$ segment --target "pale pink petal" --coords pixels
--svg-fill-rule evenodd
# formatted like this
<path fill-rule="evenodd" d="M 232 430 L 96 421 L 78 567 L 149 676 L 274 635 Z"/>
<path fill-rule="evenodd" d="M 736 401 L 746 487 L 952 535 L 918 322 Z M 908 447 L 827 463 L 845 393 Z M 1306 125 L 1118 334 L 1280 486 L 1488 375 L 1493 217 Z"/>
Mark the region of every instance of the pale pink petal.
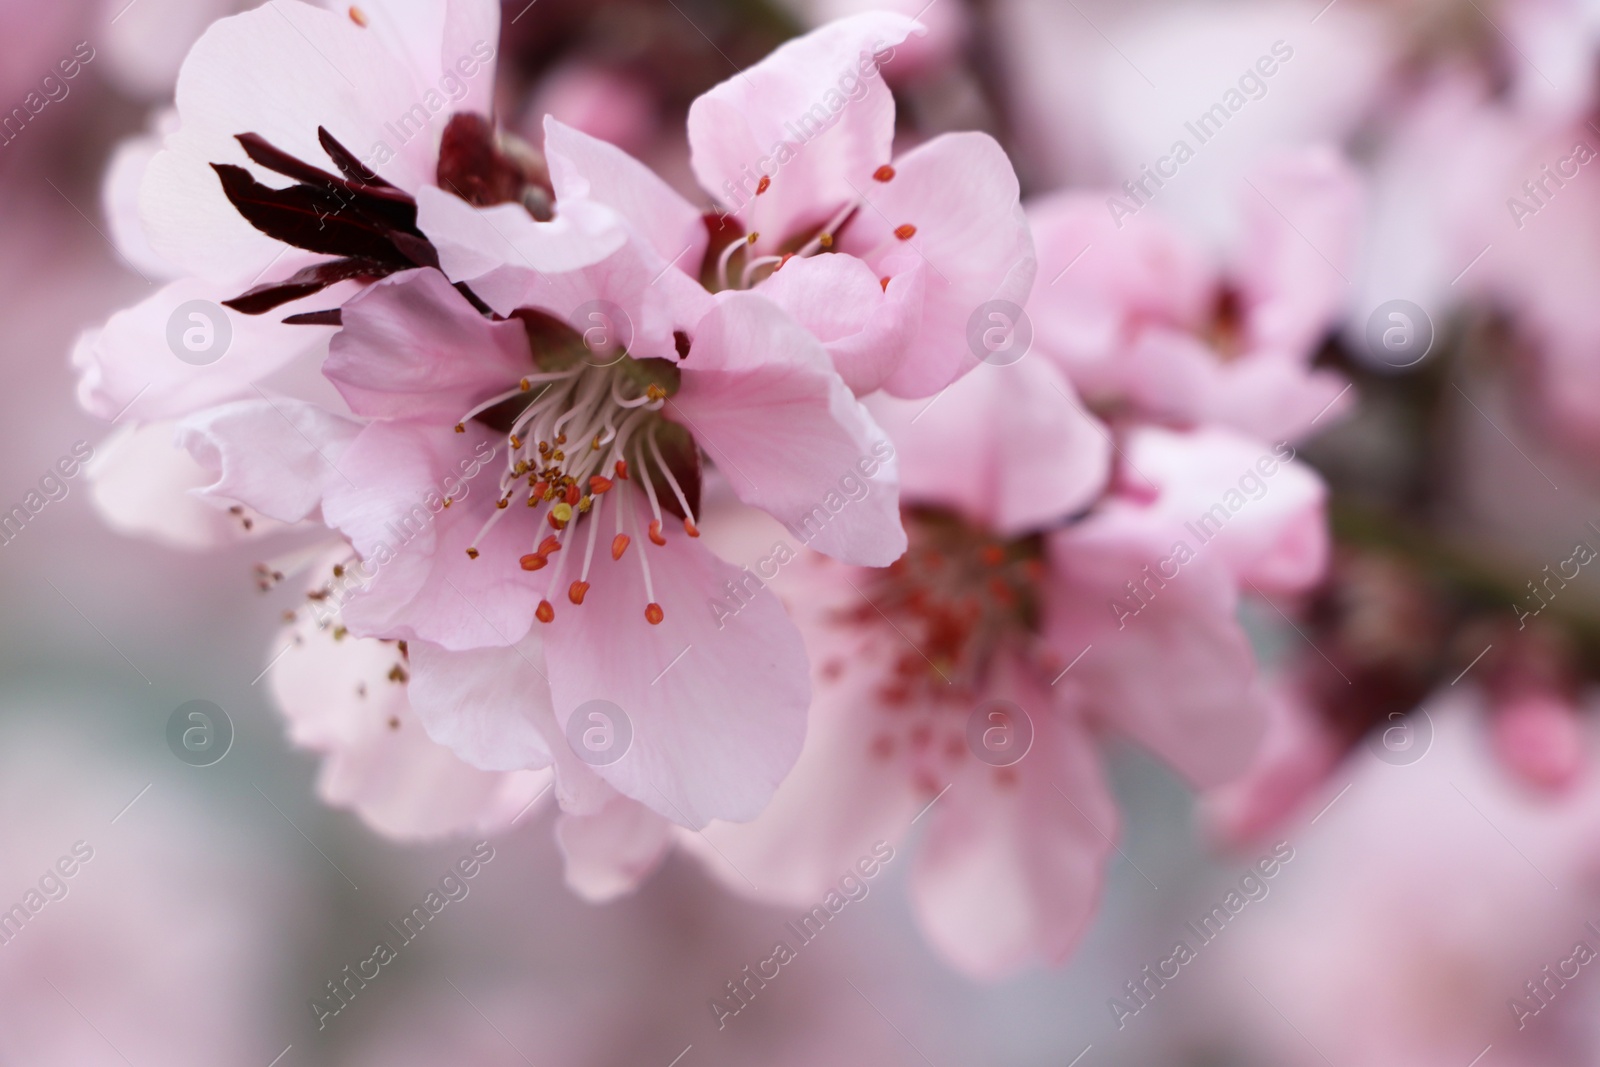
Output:
<path fill-rule="evenodd" d="M 313 602 L 300 621 L 283 632 L 277 644 L 286 649 L 270 666 L 269 683 L 275 700 L 288 721 L 293 742 L 325 754 L 318 776 L 318 794 L 328 804 L 353 809 L 377 832 L 401 839 L 425 839 L 467 832 L 493 833 L 503 829 L 549 786 L 551 771 L 486 771 L 477 769 L 428 736 L 411 706 L 403 673 L 410 665 L 395 643 L 335 635 L 336 612 L 329 611 L 326 623 L 317 621 L 318 602 Z"/>
<path fill-rule="evenodd" d="M 154 420 L 178 417 L 220 402 L 255 395 L 249 386 L 286 365 L 317 352 L 334 331 L 327 327 L 282 325 L 281 314 L 250 316 L 222 308 L 219 301 L 238 295 L 237 289 L 186 278 L 169 284 L 141 302 L 112 315 L 103 327 L 84 332 L 76 342 L 71 361 L 80 372 L 79 401 L 92 413 L 104 419 Z M 178 332 L 178 349 L 202 359 L 207 346 L 222 343 L 225 328 L 229 339 L 221 357 L 200 366 L 180 358 L 169 341 L 170 331 Z"/>
<path fill-rule="evenodd" d="M 1314 346 L 1333 325 L 1348 296 L 1362 212 L 1360 180 L 1351 165 L 1334 150 L 1325 146 L 1281 154 L 1256 169 L 1251 181 L 1254 188 L 1246 200 L 1246 231 L 1234 270 L 1248 307 L 1247 333 L 1249 347 L 1304 364 L 1314 353 Z"/>
<path fill-rule="evenodd" d="M 746 823 L 715 822 L 699 834 L 684 834 L 681 840 L 729 890 L 808 908 L 863 859 L 871 857 L 875 843 L 903 844 L 912 828 L 911 821 L 926 799 L 918 794 L 912 776 L 872 751 L 879 723 L 899 712 L 883 708 L 880 694 L 893 658 L 863 644 L 857 632 L 830 625 L 830 616 L 861 601 L 845 567 L 813 556 L 791 563 L 794 580 L 780 579 L 779 593 L 793 592 L 793 610 L 805 636 L 815 690 L 801 757 L 758 818 Z"/>
<path fill-rule="evenodd" d="M 155 252 L 195 274 L 225 284 L 252 284 L 283 251 L 285 246 L 254 229 L 227 200 L 211 163 L 252 166 L 234 136 L 252 132 L 299 159 L 314 163 L 327 159 L 317 139 L 320 125 L 384 178 L 413 193 L 434 180 L 436 140 L 453 108 L 437 88 L 437 59 L 426 73 L 413 66 L 412 58 L 396 55 L 373 28 L 360 28 L 345 9 L 334 13 L 296 0 L 271 0 L 257 9 L 216 22 L 198 39 L 180 71 L 175 98 L 182 124 L 147 167 L 141 198 L 141 218 Z M 476 80 L 491 81 L 493 68 L 473 56 Z M 492 58 L 493 38 L 483 44 Z"/>
<path fill-rule="evenodd" d="M 1104 489 L 1110 473 L 1111 433 L 1084 409 L 1063 371 L 1049 360 L 1033 354 L 1010 366 L 981 366 L 931 400 L 906 401 L 870 397 L 866 404 L 897 444 L 903 496 L 911 501 L 949 505 L 970 515 L 983 517 L 999 534 L 1013 535 L 1045 526 L 1083 509 Z"/>
<path fill-rule="evenodd" d="M 758 292 L 775 302 L 822 342 L 842 379 L 859 396 L 875 391 L 898 368 L 907 355 L 907 345 L 920 322 L 925 294 L 926 272 L 913 269 L 892 280 L 886 288 L 865 262 L 847 255 L 824 254 L 790 260 L 756 287 Z"/>
<path fill-rule="evenodd" d="M 177 127 L 177 113 L 168 109 L 157 113 L 152 122 L 153 132 L 129 136 L 117 146 L 108 165 L 101 192 L 101 207 L 111 239 L 119 254 L 141 273 L 152 278 L 171 278 L 177 273 L 173 265 L 157 254 L 150 246 L 139 219 L 138 203 L 145 170 L 150 160 L 160 151 L 162 135 Z"/>
<path fill-rule="evenodd" d="M 611 208 L 649 242 L 658 254 L 692 275 L 698 269 L 709 237 L 700 212 L 652 171 L 622 150 L 547 116 L 545 122 L 545 150 L 558 207 L 571 200 L 587 199 Z"/>
<path fill-rule="evenodd" d="M 882 277 L 894 278 L 919 266 L 924 269 L 925 296 L 920 323 L 907 358 L 885 384 L 885 390 L 902 397 L 928 397 L 975 366 L 983 349 L 971 331 L 974 321 L 987 322 L 981 311 L 992 300 L 1024 307 L 1034 284 L 1036 262 L 1032 237 L 1020 204 L 1018 181 L 1006 152 L 986 133 L 958 133 L 939 136 L 894 162 L 894 178 L 860 190 L 867 201 L 850 223 L 839 243 L 840 250 L 861 257 Z"/>
<path fill-rule="evenodd" d="M 543 584 L 519 567 L 518 559 L 532 549 L 526 529 L 501 521 L 479 535 L 496 511 L 503 460 L 495 459 L 496 443 L 489 432 L 476 424 L 460 435 L 448 428 L 381 422 L 368 426 L 338 461 L 341 477 L 329 483 L 323 512 L 326 522 L 346 535 L 375 573 L 372 583 L 344 607 L 345 623 L 358 635 L 431 640 L 451 649 L 511 645 L 527 634 Z M 472 559 L 466 550 L 476 540 L 480 555 Z"/>
<path fill-rule="evenodd" d="M 1260 839 L 1296 817 L 1304 801 L 1320 789 L 1344 753 L 1344 746 L 1319 720 L 1315 711 L 1289 682 L 1279 681 L 1266 684 L 1267 727 L 1257 759 L 1243 776 L 1205 793 L 1200 809 L 1207 829 L 1225 845 L 1237 847 Z"/>
<path fill-rule="evenodd" d="M 1033 685 L 996 690 L 1029 712 L 1035 732 L 1031 749 L 1018 765 L 997 769 L 972 760 L 964 761 L 949 790 L 929 813 L 930 825 L 913 867 L 911 893 L 919 924 L 939 952 L 972 977 L 993 980 L 1032 962 L 1061 963 L 1077 944 L 1095 913 L 1112 844 L 1118 834 L 1118 815 L 1089 735 L 1080 722 L 1051 707 L 1051 696 Z"/>
<path fill-rule="evenodd" d="M 905 550 L 890 443 L 833 370 L 819 342 L 761 295 L 731 292 L 697 327 L 678 394 L 667 404 L 667 415 L 690 429 L 705 452 L 722 469 L 738 497 L 797 529 L 805 529 L 810 547 L 853 563 L 883 567 Z"/>
<path fill-rule="evenodd" d="M 292 398 L 260 399 L 235 402 L 206 410 L 178 424 L 176 439 L 201 466 L 215 473 L 217 480 L 197 492 L 203 497 L 245 505 L 282 522 L 296 522 L 316 512 L 330 488 L 346 479 L 338 462 L 360 433 L 361 424 Z"/>
<path fill-rule="evenodd" d="M 1254 686 L 1256 669 L 1249 641 L 1236 620 L 1237 591 L 1226 569 L 1200 549 L 1188 563 L 1179 564 L 1175 544 L 1155 534 L 1140 538 L 1132 530 L 1089 520 L 1051 536 L 1048 551 L 1054 580 L 1046 587 L 1045 632 L 1058 657 L 1071 666 L 1057 683 L 1069 705 L 1083 708 L 1094 720 L 1136 739 L 1198 786 L 1214 785 L 1242 771 L 1253 757 L 1264 726 L 1264 711 Z"/>
<path fill-rule="evenodd" d="M 282 529 L 279 523 L 263 517 L 234 515 L 193 494 L 216 480 L 213 472 L 201 465 L 184 449 L 174 443 L 174 424 L 162 422 L 118 428 L 95 447 L 95 454 L 84 470 L 97 513 L 114 529 L 129 535 L 150 538 L 160 543 L 185 549 L 212 548 L 262 536 Z"/>
<path fill-rule="evenodd" d="M 1080 389 L 1091 399 L 1117 396 L 1123 391 L 1121 363 L 1125 347 L 1143 324 L 1197 325 L 1212 300 L 1216 274 L 1174 228 L 1144 214 L 1113 221 L 1103 194 L 1064 193 L 1029 203 L 1027 211 L 1039 254 L 1038 282 L 1027 306 L 1038 349 L 1067 364 Z"/>
<path fill-rule="evenodd" d="M 410 418 L 451 425 L 479 402 L 507 390 L 535 368 L 525 331 L 520 320 L 493 322 L 480 315 L 439 271 L 428 269 L 394 274 L 372 286 L 342 307 L 342 327 L 330 343 L 324 370 L 357 414 L 381 418 Z"/>
<path fill-rule="evenodd" d="M 1153 500 L 1115 503 L 1106 507 L 1102 522 L 1139 525 L 1175 540 L 1182 539 L 1197 552 L 1220 561 L 1242 582 L 1252 583 L 1261 593 L 1302 591 L 1323 577 L 1329 554 L 1325 507 L 1327 489 L 1314 470 L 1294 460 L 1294 449 L 1284 444 L 1270 445 L 1219 427 L 1181 433 L 1150 427 L 1130 434 L 1124 450 L 1133 475 L 1154 481 L 1157 494 Z"/>
<path fill-rule="evenodd" d="M 597 203 L 577 199 L 558 206 L 558 216 L 550 223 L 538 223 L 516 204 L 480 209 L 441 192 L 424 190 L 419 199 L 419 224 L 439 248 L 442 269 L 452 281 L 469 283 L 475 293 L 497 313 L 508 316 L 519 308 L 538 308 L 584 331 L 593 325 L 597 301 L 607 317 L 620 314 L 623 322 L 610 324 L 633 356 L 676 358 L 674 333 L 689 331 L 715 302 L 701 285 L 624 225 L 614 210 Z"/>
<path fill-rule="evenodd" d="M 549 767 L 556 761 L 554 748 L 562 739 L 547 737 L 546 726 L 551 714 L 544 646 L 537 636 L 529 636 L 511 647 L 449 651 L 424 641 L 409 644 L 412 673 L 409 688 L 410 702 L 430 738 L 473 766 L 489 771 L 509 771 Z"/>
<path fill-rule="evenodd" d="M 816 228 L 858 197 L 879 166 L 889 163 L 895 116 L 894 98 L 879 76 L 873 53 L 898 44 L 919 28 L 903 15 L 875 12 L 837 21 L 780 46 L 766 58 L 702 94 L 690 107 L 687 127 L 694 171 L 702 187 L 738 218 L 746 231 L 763 234 L 762 252 Z M 757 194 L 761 176 L 770 177 L 769 188 Z"/>
<path fill-rule="evenodd" d="M 632 744 L 622 758 L 594 770 L 613 787 L 681 825 L 700 828 L 713 818 L 751 819 L 763 808 L 800 753 L 809 694 L 806 658 L 800 637 L 775 596 L 760 592 L 733 617 L 718 617 L 711 605 L 741 573 L 674 528 L 668 528 L 665 547 L 639 540 L 620 561 L 606 561 L 581 607 L 561 602 L 552 623 L 540 626 L 557 717 L 564 729 L 583 704 L 607 700 L 629 718 Z M 654 626 L 644 617 L 648 596 L 639 567 L 641 554 L 648 556 L 655 602 L 665 607 L 664 621 Z"/>
<path fill-rule="evenodd" d="M 615 794 L 602 809 L 590 815 L 561 814 L 556 831 L 565 859 L 565 882 L 577 894 L 590 902 L 605 902 L 632 891 L 659 866 L 673 840 L 672 823 L 637 801 Z"/>

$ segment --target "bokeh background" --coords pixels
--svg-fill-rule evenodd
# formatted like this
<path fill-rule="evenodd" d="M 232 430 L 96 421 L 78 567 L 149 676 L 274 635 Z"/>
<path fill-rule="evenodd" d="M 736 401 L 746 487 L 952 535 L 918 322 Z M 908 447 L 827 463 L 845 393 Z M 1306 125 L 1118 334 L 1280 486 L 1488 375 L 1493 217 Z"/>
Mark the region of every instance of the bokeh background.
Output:
<path fill-rule="evenodd" d="M 899 865 L 720 1032 L 706 1004 L 777 938 L 787 913 L 732 898 L 681 854 L 630 898 L 592 907 L 566 891 L 545 807 L 493 839 L 494 859 L 448 909 L 323 1030 L 308 1005 L 475 844 L 397 845 L 315 798 L 316 757 L 291 746 L 264 680 L 297 590 L 256 591 L 253 566 L 293 545 L 252 542 L 209 553 L 123 536 L 100 516 L 81 472 L 0 553 L 0 908 L 18 901 L 82 841 L 93 852 L 30 925 L 0 949 L 0 1048 L 49 1048 L 48 1064 L 406 1065 L 998 1064 L 1600 1064 L 1600 965 L 1545 988 L 1548 1005 L 1520 1028 L 1510 1003 L 1586 944 L 1599 947 L 1600 793 L 1585 779 L 1556 797 L 1523 787 L 1495 759 L 1480 695 L 1467 682 L 1427 695 L 1416 758 L 1382 759 L 1379 745 L 1355 744 L 1267 841 L 1229 849 L 1213 840 L 1187 789 L 1149 758 L 1117 749 L 1111 770 L 1126 822 L 1095 926 L 1066 966 L 981 985 L 950 971 L 914 931 Z M 1281 148 L 1329 141 L 1349 152 L 1370 184 L 1360 272 L 1350 280 L 1349 337 L 1384 299 L 1410 298 L 1431 315 L 1460 394 L 1423 427 L 1392 377 L 1361 380 L 1362 412 L 1311 446 L 1310 459 L 1380 506 L 1425 484 L 1441 525 L 1494 551 L 1509 573 L 1537 576 L 1594 518 L 1594 453 L 1535 404 L 1539 345 L 1566 346 L 1567 389 L 1583 389 L 1600 355 L 1584 338 L 1600 287 L 1600 185 L 1588 166 L 1520 228 L 1504 200 L 1577 139 L 1600 147 L 1592 103 L 1600 12 L 1551 0 L 1292 0 L 1211 4 L 1144 0 L 940 0 L 899 5 L 934 31 L 893 74 L 903 124 L 917 137 L 979 127 L 1003 140 L 1030 194 L 1120 185 L 1278 39 L 1296 56 L 1215 143 L 1206 145 L 1154 205 L 1202 242 L 1226 239 L 1250 164 Z M 95 58 L 0 154 L 0 507 L 20 502 L 81 441 L 104 455 L 110 430 L 78 409 L 68 354 L 78 332 L 147 293 L 151 283 L 112 251 L 100 183 L 120 139 L 144 130 L 167 102 L 183 51 L 209 21 L 245 5 L 219 0 L 0 0 L 0 107 L 9 108 L 82 41 Z M 505 126 L 534 136 L 546 111 L 624 146 L 688 188 L 682 117 L 692 98 L 811 24 L 870 5 L 844 0 L 512 0 L 505 7 L 498 107 Z M 1145 974 L 1274 847 L 1290 856 L 1224 932 L 1163 984 Z M 227 756 L 206 768 L 180 762 L 166 742 L 169 716 L 191 699 L 221 706 L 236 732 Z M 1250 620 L 1267 662 L 1304 650 L 1282 620 L 1265 611 Z M 1584 606 L 1598 593 L 1587 571 L 1561 595 Z"/>

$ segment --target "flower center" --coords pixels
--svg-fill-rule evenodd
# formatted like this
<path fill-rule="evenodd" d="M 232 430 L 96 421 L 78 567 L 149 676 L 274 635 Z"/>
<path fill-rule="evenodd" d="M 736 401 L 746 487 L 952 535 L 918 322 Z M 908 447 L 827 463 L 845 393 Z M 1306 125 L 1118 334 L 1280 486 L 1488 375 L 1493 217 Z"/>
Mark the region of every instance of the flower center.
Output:
<path fill-rule="evenodd" d="M 590 586 L 590 574 L 608 500 L 614 503 L 610 558 L 619 563 L 641 533 L 655 546 L 665 546 L 663 511 L 680 518 L 689 537 L 700 536 L 695 520 L 700 488 L 699 457 L 692 435 L 661 413 L 679 385 L 679 371 L 673 361 L 619 355 L 602 365 L 579 343 L 578 349 L 544 350 L 538 358 L 539 369 L 506 392 L 485 401 L 466 414 L 456 428 L 459 433 L 474 419 L 506 434 L 509 458 L 500 478 L 497 507 L 466 552 L 476 560 L 480 540 L 519 501 L 535 512 L 530 549 L 518 562 L 527 572 L 552 568 L 548 589 L 559 589 L 568 560 L 576 553 L 562 550 L 584 541 L 578 576 L 566 589 L 570 603 L 581 605 Z M 636 553 L 646 593 L 645 619 L 660 624 L 665 612 L 655 597 L 648 553 L 642 548 Z M 542 623 L 554 621 L 554 606 L 544 598 L 535 613 Z M 530 317 L 530 332 L 549 325 Z"/>
<path fill-rule="evenodd" d="M 889 621 L 904 637 L 903 650 L 878 695 L 889 706 L 934 702 L 968 704 L 982 695 L 997 654 L 1005 649 L 1033 656 L 1040 616 L 1038 585 L 1043 575 L 1043 544 L 1037 535 L 1007 542 L 951 513 L 927 508 L 906 511 L 905 523 L 910 543 L 906 555 L 888 568 L 874 574 L 865 591 L 871 603 L 845 613 L 847 622 L 869 625 Z"/>
<path fill-rule="evenodd" d="M 763 241 L 761 232 L 746 232 L 735 219 L 746 207 L 772 188 L 773 177 L 762 176 L 755 188 L 755 195 L 730 214 L 704 216 L 711 238 L 701 270 L 701 282 L 713 292 L 729 289 L 749 289 L 778 271 L 791 259 L 830 251 L 862 209 L 872 205 L 863 193 L 846 202 L 829 220 L 811 232 L 785 236 L 776 243 Z M 917 234 L 917 226 L 904 222 L 875 248 L 854 253 L 861 260 L 873 264 L 899 244 L 910 241 Z M 873 182 L 888 183 L 896 177 L 896 169 L 886 164 L 877 168 L 871 175 Z M 886 290 L 892 278 L 882 276 L 880 283 Z"/>

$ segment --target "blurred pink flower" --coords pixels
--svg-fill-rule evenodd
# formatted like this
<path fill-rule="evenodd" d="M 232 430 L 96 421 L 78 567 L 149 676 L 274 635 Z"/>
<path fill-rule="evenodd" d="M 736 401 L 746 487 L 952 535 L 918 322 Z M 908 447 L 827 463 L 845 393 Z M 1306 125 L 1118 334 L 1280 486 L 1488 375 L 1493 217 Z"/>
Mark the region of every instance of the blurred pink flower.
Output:
<path fill-rule="evenodd" d="M 1075 945 L 1093 912 L 1118 816 L 1100 773 L 1096 738 L 1117 732 L 1146 745 L 1196 785 L 1213 785 L 1245 769 L 1261 731 L 1263 714 L 1250 645 L 1234 617 L 1243 583 L 1296 589 L 1319 576 L 1326 552 L 1320 481 L 1235 433 L 1135 430 L 1126 447 L 1128 471 L 1101 500 L 1107 448 L 1084 446 L 1082 455 L 1057 454 L 1057 464 L 1082 472 L 1039 487 L 1060 507 L 1058 522 L 1094 503 L 1085 519 L 1019 531 L 1015 500 L 993 458 L 1010 456 L 1031 427 L 1047 443 L 1060 426 L 1088 420 L 1065 389 L 1034 393 L 1035 406 L 1010 409 L 992 376 L 1015 373 L 1023 364 L 974 372 L 918 416 L 902 444 L 911 548 L 886 572 L 851 570 L 810 558 L 776 583 L 806 633 L 817 693 L 804 753 L 766 811 L 749 825 L 717 824 L 686 841 L 731 888 L 796 904 L 813 900 L 875 838 L 899 843 L 926 813 L 926 840 L 912 870 L 914 904 L 923 930 L 943 955 L 971 974 L 995 978 L 1033 960 L 1060 961 Z M 912 443 L 943 440 L 971 452 L 971 473 L 917 460 Z M 1018 758 L 995 759 L 985 739 L 992 728 L 1031 738 Z"/>
<path fill-rule="evenodd" d="M 97 751 L 102 739 L 11 726 L 5 738 L 0 803 L 7 829 L 0 917 L 0 1058 L 41 1067 L 122 1067 L 131 1062 L 185 1067 L 250 1061 L 273 1041 L 282 1018 L 268 1007 L 279 997 L 305 899 L 283 861 L 258 837 L 246 844 L 235 825 L 218 823 L 203 800 L 163 775 L 140 791 L 148 771 L 110 761 Z M 32 712 L 36 724 L 52 720 L 54 708 Z"/>
<path fill-rule="evenodd" d="M 1595 987 L 1590 982 L 1548 979 L 1583 941 L 1592 960 L 1600 940 L 1587 923 L 1600 900 L 1600 790 L 1595 779 L 1559 796 L 1529 791 L 1493 759 L 1480 700 L 1447 691 L 1427 703 L 1432 741 L 1422 759 L 1399 766 L 1364 757 L 1347 765 L 1347 781 L 1332 780 L 1307 813 L 1322 809 L 1313 827 L 1300 818 L 1282 830 L 1299 855 L 1293 877 L 1272 887 L 1273 904 L 1238 918 L 1217 945 L 1211 981 L 1191 988 L 1186 1028 L 1196 1043 L 1250 1054 L 1252 1061 L 1292 1064 L 1353 1063 L 1418 1067 L 1468 1063 L 1491 1045 L 1502 1061 L 1553 1067 L 1593 1062 L 1600 1035 L 1594 1031 Z M 1592 760 L 1594 738 L 1582 742 Z"/>
<path fill-rule="evenodd" d="M 1345 301 L 1361 192 L 1354 170 L 1333 152 L 1322 148 L 1278 159 L 1258 170 L 1245 196 L 1243 239 L 1230 255 L 1213 263 L 1162 219 L 1139 210 L 1122 194 L 1066 193 L 1029 206 L 1039 248 L 1041 279 L 1027 306 L 1041 352 L 1061 361 L 1093 410 L 1179 424 L 1223 424 L 1272 441 L 1297 439 L 1340 410 L 1345 385 L 1337 375 L 1310 367 L 1320 342 L 1339 321 Z"/>

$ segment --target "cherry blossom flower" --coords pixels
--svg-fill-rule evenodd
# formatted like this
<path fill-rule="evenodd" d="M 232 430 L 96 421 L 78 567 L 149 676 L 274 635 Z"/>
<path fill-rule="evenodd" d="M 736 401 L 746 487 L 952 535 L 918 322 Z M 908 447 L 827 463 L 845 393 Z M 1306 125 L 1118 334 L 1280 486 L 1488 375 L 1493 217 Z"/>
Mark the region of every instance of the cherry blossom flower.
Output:
<path fill-rule="evenodd" d="M 708 217 L 623 151 L 548 119 L 545 146 L 557 206 L 591 201 L 614 209 L 630 223 L 636 237 L 630 249 L 595 269 L 551 277 L 505 254 L 506 245 L 522 248 L 529 222 L 489 208 L 475 224 L 468 207 L 433 190 L 420 197 L 420 225 L 440 248 L 443 268 L 453 281 L 467 283 L 498 313 L 533 306 L 564 317 L 588 300 L 603 299 L 641 313 L 631 325 L 644 338 L 660 337 L 662 306 L 693 301 L 702 281 L 714 290 L 754 288 L 775 301 L 822 340 L 844 380 L 859 394 L 882 388 L 901 396 L 929 396 L 975 365 L 967 334 L 969 318 L 988 300 L 1023 301 L 1033 281 L 1032 240 L 1018 204 L 1018 183 L 1003 149 L 987 134 L 965 133 L 937 137 L 899 158 L 893 155 L 894 102 L 877 69 L 918 25 L 902 15 L 875 13 L 841 19 L 785 44 L 759 63 L 703 94 L 690 109 L 687 129 L 694 173 L 722 211 Z"/>
<path fill-rule="evenodd" d="M 1294 440 L 1337 418 L 1346 386 L 1337 375 L 1310 366 L 1322 339 L 1336 325 L 1344 305 L 1360 187 L 1350 166 L 1325 148 L 1281 158 L 1259 171 L 1246 193 L 1244 238 L 1227 259 L 1214 263 L 1166 222 L 1145 211 L 1113 218 L 1105 196 L 1074 192 L 1050 197 L 1029 207 L 1040 249 L 1041 283 L 1027 305 L 1039 350 L 1063 363 L 1090 406 L 1096 410 L 1179 424 L 1220 423 L 1268 440 Z"/>
<path fill-rule="evenodd" d="M 224 406 L 184 424 L 189 450 L 219 476 L 207 492 L 289 523 L 315 514 L 348 537 L 372 580 L 340 604 L 344 623 L 358 636 L 414 640 L 411 699 L 432 736 L 486 771 L 571 764 L 558 795 L 579 814 L 593 814 L 609 786 L 687 824 L 754 814 L 798 752 L 808 688 L 801 640 L 771 597 L 726 628 L 706 606 L 737 573 L 699 545 L 700 447 L 724 463 L 733 493 L 799 529 L 820 549 L 868 566 L 889 563 L 903 551 L 889 443 L 837 377 L 819 343 L 759 294 L 728 294 L 695 326 L 681 358 L 616 356 L 602 366 L 573 329 L 546 317 L 486 319 L 437 272 L 423 269 L 382 280 L 346 305 L 326 368 L 359 418 L 335 415 L 305 404 L 260 400 Z M 571 757 L 564 730 L 583 705 L 599 700 L 623 709 L 632 720 L 634 757 L 590 771 Z M 494 490 L 462 491 L 467 450 L 481 457 L 505 452 Z M 827 503 L 842 478 L 873 477 L 869 494 L 835 514 Z"/>
<path fill-rule="evenodd" d="M 810 900 L 872 838 L 900 841 L 926 815 L 925 839 L 913 867 L 912 900 L 924 932 L 945 957 L 976 976 L 995 977 L 1032 960 L 1060 960 L 1073 948 L 1093 912 L 1119 817 L 1100 770 L 1096 739 L 1110 731 L 1134 738 L 1199 786 L 1218 784 L 1247 767 L 1264 720 L 1249 643 L 1234 617 L 1243 583 L 1298 587 L 1319 575 L 1327 549 L 1320 532 L 1321 486 L 1313 475 L 1235 433 L 1144 430 L 1131 434 L 1125 465 L 1107 492 L 1107 439 L 1079 434 L 1081 456 L 1054 454 L 1077 474 L 1035 480 L 1059 510 L 1053 523 L 1018 524 L 1036 507 L 1002 472 L 1030 428 L 1038 444 L 1063 444 L 1062 425 L 1088 420 L 1063 383 L 1030 408 L 1010 409 L 996 381 L 1024 363 L 974 372 L 920 414 L 908 404 L 901 434 L 910 550 L 888 571 L 855 570 L 813 559 L 777 583 L 806 634 L 817 694 L 804 753 L 768 809 L 748 825 L 719 824 L 684 840 L 733 888 L 796 903 Z M 939 462 L 954 444 L 919 462 L 914 443 L 955 441 L 972 455 L 969 478 Z M 1023 739 L 1020 758 L 995 759 L 983 739 L 995 728 Z M 1225 501 L 1226 520 L 1207 526 L 1205 503 Z"/>
<path fill-rule="evenodd" d="M 1368 756 L 1347 765 L 1345 777 L 1329 782 L 1295 820 L 1280 831 L 1297 852 L 1295 873 L 1272 887 L 1275 904 L 1259 913 L 1239 917 L 1213 950 L 1209 980 L 1175 988 L 1165 1018 L 1181 1022 L 1190 1041 L 1279 1063 L 1444 1064 L 1469 1061 L 1489 1046 L 1518 1063 L 1560 1065 L 1588 1062 L 1595 1050 L 1593 986 L 1572 977 L 1591 966 L 1600 941 L 1587 922 L 1596 906 L 1596 828 L 1600 813 L 1595 778 L 1560 795 L 1528 790 L 1495 759 L 1480 695 L 1447 688 L 1427 701 L 1433 736 L 1426 757 L 1397 767 Z M 1593 760 L 1593 737 L 1583 742 L 1587 760 Z M 1286 956 L 1286 943 L 1302 950 Z"/>

